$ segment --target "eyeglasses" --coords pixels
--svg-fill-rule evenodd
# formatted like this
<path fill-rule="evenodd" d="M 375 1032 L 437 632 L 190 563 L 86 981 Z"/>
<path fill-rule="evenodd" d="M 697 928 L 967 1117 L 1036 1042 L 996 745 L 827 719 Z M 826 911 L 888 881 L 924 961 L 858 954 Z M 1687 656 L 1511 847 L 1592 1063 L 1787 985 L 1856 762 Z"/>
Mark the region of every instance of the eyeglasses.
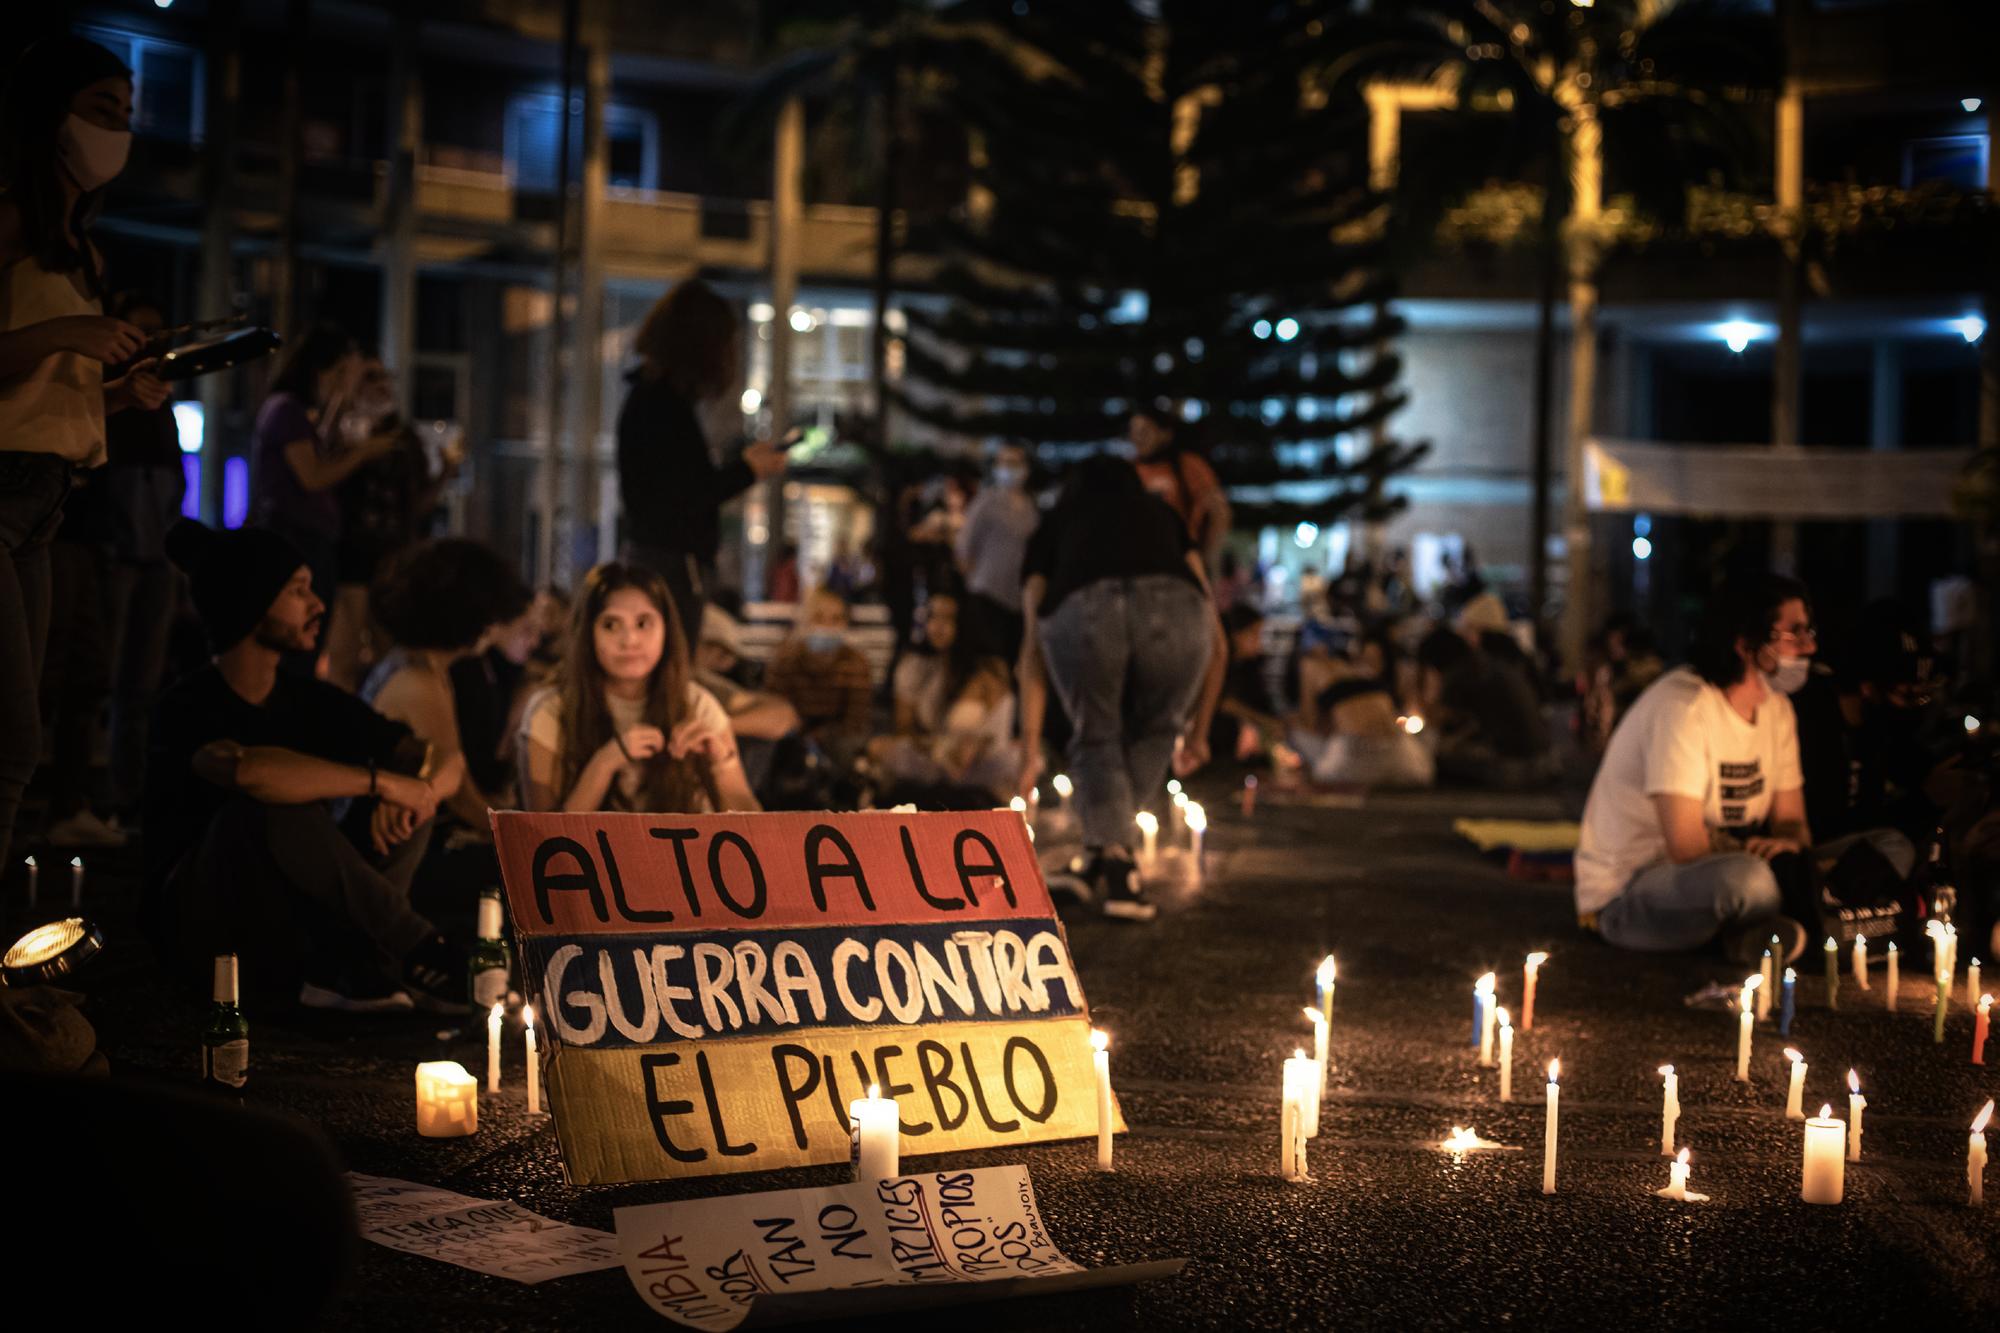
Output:
<path fill-rule="evenodd" d="M 1774 643 L 1788 641 L 1800 645 L 1811 644 L 1817 646 L 1817 629 L 1810 624 L 1792 629 L 1779 629 L 1773 631 L 1770 641 Z"/>

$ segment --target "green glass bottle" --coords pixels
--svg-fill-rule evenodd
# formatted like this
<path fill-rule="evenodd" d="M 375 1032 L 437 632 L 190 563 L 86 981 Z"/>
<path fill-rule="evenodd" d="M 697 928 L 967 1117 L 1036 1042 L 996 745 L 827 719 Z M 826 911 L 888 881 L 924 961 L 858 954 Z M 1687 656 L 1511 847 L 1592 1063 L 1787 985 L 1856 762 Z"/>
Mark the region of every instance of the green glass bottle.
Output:
<path fill-rule="evenodd" d="M 468 970 L 471 1006 L 476 1020 L 508 996 L 510 981 L 510 952 L 502 936 L 502 905 L 497 892 L 489 891 L 481 897 L 478 910 L 477 938 L 470 950 Z"/>
<path fill-rule="evenodd" d="M 240 1096 L 247 1082 L 249 1059 L 249 1027 L 239 1007 L 238 960 L 234 953 L 215 957 L 212 1007 L 201 1037 L 202 1082 L 204 1086 L 234 1096 Z"/>

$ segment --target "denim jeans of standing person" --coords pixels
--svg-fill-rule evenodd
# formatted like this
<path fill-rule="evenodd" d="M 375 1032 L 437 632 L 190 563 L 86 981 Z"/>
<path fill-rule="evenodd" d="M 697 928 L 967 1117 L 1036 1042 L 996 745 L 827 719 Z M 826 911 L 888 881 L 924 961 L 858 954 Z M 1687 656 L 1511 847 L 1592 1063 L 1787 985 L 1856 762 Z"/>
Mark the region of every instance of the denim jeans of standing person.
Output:
<path fill-rule="evenodd" d="M 62 506 L 70 488 L 71 464 L 52 454 L 0 451 L 0 868 L 10 864 L 12 833 L 21 801 L 40 756 L 39 683 L 50 610 L 50 570 L 47 546 L 61 520 Z"/>
<path fill-rule="evenodd" d="M 1074 725 L 1068 752 L 1084 843 L 1091 848 L 1132 845 L 1137 809 L 1164 783 L 1178 737 L 1199 694 L 1205 674 L 1213 608 L 1194 583 L 1168 574 L 1102 579 L 1070 593 L 1039 627 L 1049 679 Z"/>

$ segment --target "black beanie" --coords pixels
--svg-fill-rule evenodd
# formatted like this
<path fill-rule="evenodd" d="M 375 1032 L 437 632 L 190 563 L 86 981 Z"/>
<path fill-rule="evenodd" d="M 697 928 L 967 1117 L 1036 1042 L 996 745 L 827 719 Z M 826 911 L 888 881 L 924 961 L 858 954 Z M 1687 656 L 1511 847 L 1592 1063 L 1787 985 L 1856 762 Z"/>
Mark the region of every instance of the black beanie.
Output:
<path fill-rule="evenodd" d="M 280 592 L 307 561 L 293 542 L 271 530 L 249 527 L 219 532 L 191 519 L 181 519 L 168 532 L 165 541 L 168 556 L 189 576 L 192 598 L 215 653 L 223 653 L 245 639 L 263 619 Z"/>

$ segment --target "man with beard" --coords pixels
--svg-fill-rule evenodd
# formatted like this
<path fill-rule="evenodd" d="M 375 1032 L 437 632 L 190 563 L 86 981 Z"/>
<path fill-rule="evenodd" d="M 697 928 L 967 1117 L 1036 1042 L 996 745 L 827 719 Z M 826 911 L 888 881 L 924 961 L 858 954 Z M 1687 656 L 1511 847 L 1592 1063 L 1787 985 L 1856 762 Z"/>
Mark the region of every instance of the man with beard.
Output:
<path fill-rule="evenodd" d="M 215 658 L 162 696 L 153 724 L 146 804 L 147 925 L 186 975 L 204 975 L 214 955 L 237 953 L 247 989 L 291 996 L 307 1007 L 361 1011 L 425 1008 L 464 1011 L 464 956 L 409 906 L 409 885 L 439 800 L 458 788 L 463 757 L 432 768 L 426 748 L 405 728 L 331 685 L 278 670 L 285 655 L 315 648 L 326 612 L 304 557 L 287 538 L 265 529 L 217 532 L 185 520 L 168 533 L 167 553 L 186 573 Z"/>

